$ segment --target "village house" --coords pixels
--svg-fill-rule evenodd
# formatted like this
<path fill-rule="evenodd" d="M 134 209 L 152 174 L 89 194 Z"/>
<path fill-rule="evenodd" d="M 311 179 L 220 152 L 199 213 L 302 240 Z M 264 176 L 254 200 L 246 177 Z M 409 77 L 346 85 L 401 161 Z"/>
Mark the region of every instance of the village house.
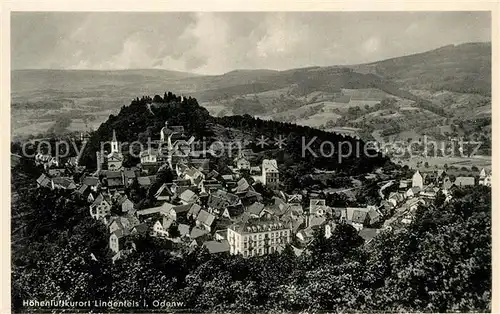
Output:
<path fill-rule="evenodd" d="M 210 232 L 212 227 L 212 225 L 215 219 L 215 216 L 208 212 L 202 209 L 199 213 L 196 219 L 196 226 L 204 229 Z"/>
<path fill-rule="evenodd" d="M 226 208 L 232 207 L 236 207 L 241 205 L 241 201 L 237 195 L 227 192 L 223 190 L 217 190 L 209 195 L 208 199 L 207 204 L 209 211 L 217 215 L 221 215 Z"/>
<path fill-rule="evenodd" d="M 198 217 L 198 215 L 202 208 L 201 206 L 197 204 L 193 204 L 189 209 L 186 215 L 186 217 L 189 221 L 189 219 L 194 220 Z"/>
<path fill-rule="evenodd" d="M 171 217 L 164 216 L 154 222 L 153 228 L 152 235 L 156 237 L 167 237 L 169 236 L 168 231 L 172 224 L 175 222 Z"/>
<path fill-rule="evenodd" d="M 107 187 L 111 189 L 120 189 L 124 188 L 124 183 L 123 176 L 121 171 L 105 171 L 104 174 L 107 183 Z"/>
<path fill-rule="evenodd" d="M 481 185 L 487 186 L 491 187 L 492 179 L 492 174 L 490 171 L 487 175 L 485 169 L 483 168 L 480 173 L 479 180 L 478 184 Z"/>
<path fill-rule="evenodd" d="M 141 164 L 156 163 L 157 163 L 159 158 L 158 157 L 160 153 L 159 153 L 158 149 L 153 149 L 155 148 L 148 147 L 148 149 L 141 152 L 140 155 Z"/>
<path fill-rule="evenodd" d="M 42 173 L 38 178 L 36 181 L 38 186 L 40 187 L 51 188 L 52 190 L 52 180 L 46 174 Z"/>
<path fill-rule="evenodd" d="M 363 229 L 366 224 L 367 226 L 370 222 L 370 216 L 368 215 L 369 209 L 365 207 L 366 208 L 359 208 L 347 207 L 343 213 L 341 220 L 351 225 L 357 230 L 359 231 Z"/>
<path fill-rule="evenodd" d="M 239 170 L 250 170 L 251 165 L 249 160 L 242 156 L 237 158 L 236 157 L 235 162 L 236 168 Z"/>
<path fill-rule="evenodd" d="M 310 215 L 324 216 L 326 213 L 327 208 L 326 203 L 327 202 L 323 199 L 310 199 L 309 212 Z"/>
<path fill-rule="evenodd" d="M 130 232 L 122 230 L 117 230 L 110 235 L 109 242 L 109 246 L 111 251 L 116 254 L 112 257 L 112 261 L 114 262 L 135 249 L 135 244 L 130 238 Z"/>
<path fill-rule="evenodd" d="M 310 227 L 306 227 L 308 228 L 303 229 L 296 233 L 296 236 L 301 243 L 306 245 L 312 241 L 314 237 L 314 230 Z"/>
<path fill-rule="evenodd" d="M 119 197 L 116 202 L 117 206 L 121 208 L 122 213 L 129 213 L 134 211 L 134 204 L 126 195 L 122 195 L 124 196 Z"/>
<path fill-rule="evenodd" d="M 275 188 L 279 186 L 279 172 L 277 162 L 275 159 L 264 159 L 262 163 L 262 180 L 265 185 Z"/>
<path fill-rule="evenodd" d="M 205 178 L 205 175 L 199 170 L 193 167 L 188 167 L 188 168 L 184 170 L 180 177 L 187 180 L 190 180 L 191 184 L 191 185 L 195 186 L 199 188 L 202 182 Z"/>
<path fill-rule="evenodd" d="M 91 217 L 98 220 L 103 219 L 110 215 L 112 203 L 108 195 L 107 194 L 103 195 L 101 192 L 96 198 L 92 204 L 90 206 L 90 213 Z"/>

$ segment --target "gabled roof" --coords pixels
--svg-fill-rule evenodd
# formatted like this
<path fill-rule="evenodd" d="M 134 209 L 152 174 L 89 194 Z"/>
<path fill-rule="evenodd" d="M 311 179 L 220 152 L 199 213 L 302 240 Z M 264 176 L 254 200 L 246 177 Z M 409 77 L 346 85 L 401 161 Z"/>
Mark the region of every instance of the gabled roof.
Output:
<path fill-rule="evenodd" d="M 127 195 L 124 195 L 120 196 L 117 200 L 117 205 L 121 206 L 127 201 L 131 202 L 132 201 L 128 199 Z"/>
<path fill-rule="evenodd" d="M 410 190 L 415 194 L 421 192 L 421 188 L 418 186 L 414 186 L 409 189 Z"/>
<path fill-rule="evenodd" d="M 96 177 L 85 177 L 83 181 L 83 184 L 85 184 L 89 186 L 96 186 L 100 184 L 100 182 L 98 178 Z"/>
<path fill-rule="evenodd" d="M 208 241 L 203 243 L 203 247 L 207 248 L 210 254 L 213 254 L 227 252 L 229 251 L 229 244 L 227 240 L 222 240 L 221 242 L 215 241 Z"/>
<path fill-rule="evenodd" d="M 43 174 L 37 179 L 37 183 L 41 186 L 48 187 L 51 183 L 51 179 L 44 174 Z"/>
<path fill-rule="evenodd" d="M 274 159 L 264 159 L 262 163 L 262 167 L 263 171 L 268 172 L 278 172 L 278 170 L 277 161 Z"/>
<path fill-rule="evenodd" d="M 105 174 L 105 177 L 109 179 L 118 178 L 122 178 L 122 174 L 121 171 L 105 171 L 104 176 Z"/>
<path fill-rule="evenodd" d="M 227 175 L 222 175 L 222 178 L 226 181 L 232 181 L 234 180 L 234 176 L 231 174 Z"/>
<path fill-rule="evenodd" d="M 216 179 L 218 178 L 220 174 L 215 170 L 213 170 L 209 172 L 206 176 L 206 180 L 212 179 Z"/>
<path fill-rule="evenodd" d="M 104 201 L 106 201 L 107 202 L 102 194 L 103 193 L 99 193 L 97 197 L 94 200 L 94 201 L 91 206 L 92 207 L 96 206 L 100 204 Z M 112 203 L 107 203 L 110 204 Z"/>
<path fill-rule="evenodd" d="M 137 178 L 139 185 L 144 186 L 149 186 L 153 184 L 156 180 L 156 176 L 152 175 L 153 176 L 147 176 L 139 177 Z"/>
<path fill-rule="evenodd" d="M 137 225 L 132 228 L 132 233 L 145 234 L 147 233 L 149 229 L 149 225 L 146 223 L 142 223 Z"/>
<path fill-rule="evenodd" d="M 198 198 L 198 196 L 192 191 L 188 189 L 187 189 L 179 195 L 179 198 L 183 201 L 188 203 L 191 202 L 195 202 Z"/>
<path fill-rule="evenodd" d="M 347 207 L 346 210 L 346 216 L 347 220 L 355 223 L 359 223 L 361 224 L 365 222 L 369 210 L 366 208 L 359 208 Z"/>
<path fill-rule="evenodd" d="M 178 226 L 178 230 L 181 236 L 184 236 L 189 235 L 190 231 L 190 227 L 188 225 L 184 224 L 179 224 Z"/>
<path fill-rule="evenodd" d="M 157 191 L 154 196 L 155 196 L 156 199 L 167 198 L 173 196 L 173 193 L 170 188 L 165 182 Z"/>
<path fill-rule="evenodd" d="M 195 239 L 209 233 L 207 230 L 196 227 L 195 227 L 191 230 L 190 234 L 190 238 L 192 239 Z"/>
<path fill-rule="evenodd" d="M 173 207 L 172 210 L 175 211 L 176 214 L 187 213 L 194 204 L 189 204 L 185 205 L 178 205 Z"/>
<path fill-rule="evenodd" d="M 78 193 L 83 194 L 84 194 L 88 191 L 89 187 L 85 184 L 84 184 L 78 189 Z"/>
<path fill-rule="evenodd" d="M 204 210 L 201 210 L 198 215 L 196 219 L 198 221 L 210 227 L 215 219 L 215 216 L 211 214 Z"/>
<path fill-rule="evenodd" d="M 309 217 L 309 227 L 313 227 L 321 225 L 326 222 L 326 219 L 324 217 L 310 216 Z"/>
<path fill-rule="evenodd" d="M 380 218 L 380 214 L 379 213 L 376 209 L 372 208 L 370 208 L 370 210 L 368 212 L 368 216 L 370 220 L 370 223 L 374 223 Z"/>
<path fill-rule="evenodd" d="M 76 187 L 75 183 L 74 183 L 73 179 L 65 177 L 55 177 L 53 178 L 52 179 L 52 183 L 53 181 L 54 185 L 60 186 L 65 189 L 75 189 Z"/>
<path fill-rule="evenodd" d="M 137 176 L 135 171 L 133 170 L 124 170 L 123 175 L 125 178 L 125 179 L 129 180 L 127 179 L 132 179 L 136 177 Z"/>
<path fill-rule="evenodd" d="M 259 202 L 255 202 L 247 208 L 246 212 L 250 213 L 250 214 L 259 216 L 264 209 L 265 205 Z"/>
<path fill-rule="evenodd" d="M 197 204 L 192 204 L 189 209 L 187 215 L 190 216 L 194 216 L 196 218 L 198 215 L 201 209 L 201 206 Z"/>
<path fill-rule="evenodd" d="M 178 186 L 187 186 L 187 187 L 191 186 L 191 181 L 188 179 L 176 179 L 178 180 L 174 180 L 173 183 L 174 184 Z"/>
<path fill-rule="evenodd" d="M 245 178 L 242 178 L 237 182 L 236 193 L 242 193 L 247 191 L 247 190 L 252 188 L 253 189 Z"/>
<path fill-rule="evenodd" d="M 208 201 L 208 206 L 212 208 L 221 209 L 222 209 L 229 206 L 234 206 L 238 204 L 239 202 L 239 197 L 234 194 L 222 190 L 218 190 L 210 194 Z"/>
<path fill-rule="evenodd" d="M 136 215 L 139 217 L 140 216 L 149 215 L 158 213 L 162 213 L 167 214 L 169 211 L 174 205 L 168 203 L 164 203 L 162 206 L 158 206 L 149 208 L 143 209 L 136 211 Z"/>

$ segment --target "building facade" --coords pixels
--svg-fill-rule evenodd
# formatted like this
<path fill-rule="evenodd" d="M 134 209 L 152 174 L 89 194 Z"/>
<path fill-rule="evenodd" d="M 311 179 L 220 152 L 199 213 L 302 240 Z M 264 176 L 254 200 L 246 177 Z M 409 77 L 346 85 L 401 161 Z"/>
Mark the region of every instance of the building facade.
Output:
<path fill-rule="evenodd" d="M 262 180 L 265 185 L 272 187 L 277 187 L 279 184 L 279 172 L 277 164 L 277 161 L 274 159 L 264 159 L 262 163 Z"/>
<path fill-rule="evenodd" d="M 230 249 L 230 254 L 234 255 L 239 254 L 246 258 L 247 257 L 271 254 L 275 252 L 279 252 L 283 249 L 285 245 L 291 241 L 292 230 L 290 226 L 281 222 L 267 221 L 263 222 L 259 221 L 254 223 L 238 224 L 228 227 L 227 233 Z"/>

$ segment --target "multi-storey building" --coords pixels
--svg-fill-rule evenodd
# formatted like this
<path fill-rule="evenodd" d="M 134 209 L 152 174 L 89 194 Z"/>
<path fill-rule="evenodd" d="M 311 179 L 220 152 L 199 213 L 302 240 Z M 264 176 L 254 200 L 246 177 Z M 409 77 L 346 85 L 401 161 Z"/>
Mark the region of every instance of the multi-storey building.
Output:
<path fill-rule="evenodd" d="M 251 221 L 251 220 L 246 223 L 235 224 L 227 228 L 227 233 L 230 249 L 230 254 L 240 254 L 244 257 L 246 257 L 269 254 L 282 250 L 286 244 L 291 242 L 292 229 L 290 225 L 277 221 L 261 220 Z"/>
<path fill-rule="evenodd" d="M 277 187 L 279 184 L 279 172 L 277 164 L 277 161 L 274 159 L 264 159 L 262 163 L 262 180 L 264 184 L 273 187 Z"/>

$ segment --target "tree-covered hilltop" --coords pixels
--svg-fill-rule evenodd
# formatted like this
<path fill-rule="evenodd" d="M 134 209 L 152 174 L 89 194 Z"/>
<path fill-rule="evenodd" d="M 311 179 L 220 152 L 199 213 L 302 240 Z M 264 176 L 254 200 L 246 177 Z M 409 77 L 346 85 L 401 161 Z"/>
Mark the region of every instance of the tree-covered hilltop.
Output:
<path fill-rule="evenodd" d="M 196 99 L 190 97 L 182 98 L 169 92 L 162 97 L 157 95 L 152 98 L 148 96 L 133 100 L 129 106 L 124 106 L 116 116 L 112 115 L 92 135 L 85 148 L 82 158 L 82 163 L 89 169 L 96 169 L 95 152 L 100 150 L 101 143 L 110 141 L 112 137 L 112 130 L 116 130 L 118 142 L 133 142 L 138 140 L 146 144 L 148 137 L 154 140 L 159 139 L 159 134 L 166 121 L 171 125 L 183 125 L 187 132 L 200 140 L 204 139 L 208 142 L 216 140 L 225 141 L 242 140 L 237 138 L 232 138 L 216 133 L 215 129 L 230 129 L 237 130 L 253 141 L 253 149 L 258 150 L 266 150 L 270 157 L 276 158 L 280 164 L 286 165 L 286 169 L 308 169 L 312 171 L 312 167 L 327 169 L 353 174 L 369 172 L 375 167 L 382 166 L 387 160 L 373 150 L 367 149 L 368 154 L 364 153 L 365 143 L 358 139 L 294 124 L 263 120 L 248 115 L 227 117 L 216 117 L 210 116 L 207 110 L 199 105 Z M 268 145 L 259 147 L 257 141 L 262 136 L 269 139 Z M 282 149 L 278 149 L 275 140 L 281 136 L 285 141 Z"/>
<path fill-rule="evenodd" d="M 44 300 L 55 299 L 76 301 L 103 300 L 132 300 L 151 304 L 155 300 L 183 302 L 182 308 L 197 311 L 241 312 L 245 311 L 274 313 L 278 311 L 395 312 L 487 312 L 491 310 L 491 188 L 477 186 L 457 190 L 452 201 L 445 204 L 439 197 L 434 205 L 420 208 L 413 223 L 405 229 L 384 232 L 366 245 L 350 225 L 338 225 L 328 240 L 318 233 L 309 248 L 310 254 L 295 255 L 290 246 L 281 254 L 273 254 L 246 259 L 225 254 L 212 255 L 203 249 L 177 254 L 172 249 L 176 243 L 147 237 L 135 239 L 138 251 L 112 265 L 108 249 L 109 233 L 105 226 L 91 219 L 87 207 L 73 195 L 66 195 L 62 192 L 33 188 L 33 180 L 20 169 L 15 169 L 12 175 L 14 191 L 23 192 L 22 197 L 14 198 L 13 206 L 18 214 L 13 219 L 13 226 L 21 226 L 12 237 L 12 300 L 14 312 L 25 312 L 21 300 Z M 124 309 L 109 309 L 109 312 L 124 312 Z"/>

